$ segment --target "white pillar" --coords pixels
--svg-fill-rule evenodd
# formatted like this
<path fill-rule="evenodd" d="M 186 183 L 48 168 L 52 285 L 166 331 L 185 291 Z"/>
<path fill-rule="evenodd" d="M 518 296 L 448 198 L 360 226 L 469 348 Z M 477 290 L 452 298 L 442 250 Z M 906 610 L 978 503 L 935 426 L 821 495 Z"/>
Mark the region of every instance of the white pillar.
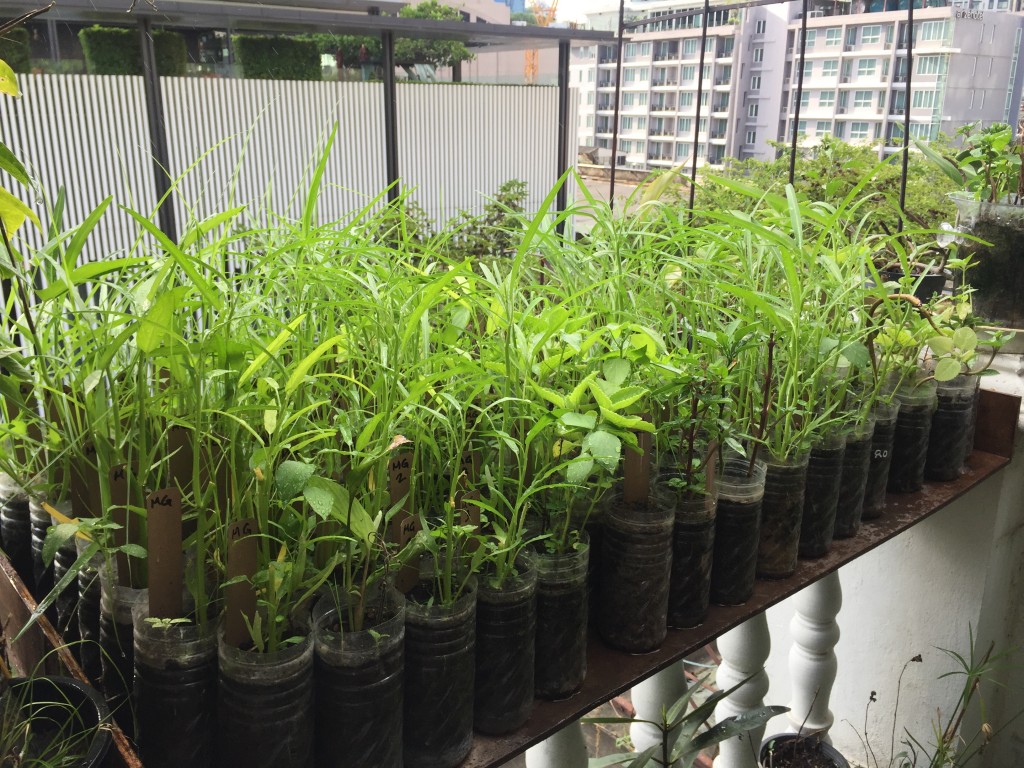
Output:
<path fill-rule="evenodd" d="M 717 687 L 724 691 L 751 677 L 748 682 L 719 703 L 715 712 L 716 721 L 762 707 L 770 684 L 763 667 L 770 653 L 771 640 L 766 617 L 762 612 L 720 637 L 718 641 L 718 649 L 723 659 L 717 674 Z M 721 743 L 719 756 L 714 761 L 715 768 L 758 768 L 757 753 L 766 728 L 762 726 Z"/>
<path fill-rule="evenodd" d="M 526 768 L 587 768 L 588 762 L 587 750 L 580 721 L 576 721 L 557 732 L 544 741 L 526 751 Z"/>
<path fill-rule="evenodd" d="M 789 665 L 792 688 L 792 698 L 788 715 L 790 731 L 819 734 L 823 741 L 828 741 L 828 731 L 835 720 L 829 708 L 830 694 L 837 675 L 838 666 L 834 648 L 840 637 L 840 631 L 836 619 L 842 604 L 842 593 L 838 572 L 834 572 L 799 592 L 794 599 L 795 612 L 790 625 L 793 642 L 789 655 Z"/>
<path fill-rule="evenodd" d="M 631 688 L 630 696 L 637 718 L 655 722 L 661 722 L 663 712 L 678 700 L 686 691 L 688 687 L 682 662 L 678 662 Z M 635 723 L 630 726 L 630 736 L 636 751 L 641 752 L 656 744 L 661 744 L 661 730 L 648 723 Z M 670 738 L 674 745 L 679 730 Z"/>

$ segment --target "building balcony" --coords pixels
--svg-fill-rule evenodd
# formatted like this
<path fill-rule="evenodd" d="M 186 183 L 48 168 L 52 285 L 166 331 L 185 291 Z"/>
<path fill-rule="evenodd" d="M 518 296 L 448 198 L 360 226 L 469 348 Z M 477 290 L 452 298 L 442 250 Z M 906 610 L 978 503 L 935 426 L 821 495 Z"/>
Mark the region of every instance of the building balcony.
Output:
<path fill-rule="evenodd" d="M 653 60 L 656 62 L 675 62 L 680 60 L 680 55 L 677 50 L 672 52 L 655 54 Z"/>
<path fill-rule="evenodd" d="M 653 88 L 674 88 L 678 87 L 678 80 L 668 79 L 663 80 L 657 80 L 659 81 L 652 80 L 649 85 Z"/>

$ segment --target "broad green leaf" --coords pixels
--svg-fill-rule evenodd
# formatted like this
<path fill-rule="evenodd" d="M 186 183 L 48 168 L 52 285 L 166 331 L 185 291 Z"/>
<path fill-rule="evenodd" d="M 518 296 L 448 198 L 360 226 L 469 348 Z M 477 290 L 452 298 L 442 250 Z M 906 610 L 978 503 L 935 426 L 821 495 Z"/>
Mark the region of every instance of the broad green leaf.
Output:
<path fill-rule="evenodd" d="M 278 423 L 278 413 L 277 409 L 265 409 L 263 415 L 263 422 L 265 431 L 271 435 L 276 431 Z"/>
<path fill-rule="evenodd" d="M 61 523 L 50 528 L 47 532 L 42 551 L 42 558 L 45 565 L 49 566 L 52 562 L 58 549 L 62 546 L 76 534 L 79 528 L 78 523 Z"/>
<path fill-rule="evenodd" d="M 577 485 L 581 485 L 586 481 L 593 469 L 594 465 L 594 460 L 587 456 L 582 456 L 576 459 L 567 467 L 566 476 L 567 482 Z"/>
<path fill-rule="evenodd" d="M 21 201 L 4 188 L 0 186 L 0 217 L 6 229 L 8 236 L 13 235 L 27 219 L 41 229 L 39 220 L 35 213 Z"/>
<path fill-rule="evenodd" d="M 302 492 L 304 487 L 314 472 L 314 467 L 308 463 L 290 460 L 286 460 L 279 465 L 275 473 L 275 483 L 278 496 L 283 500 L 290 500 L 295 498 Z"/>
<path fill-rule="evenodd" d="M 595 460 L 608 470 L 614 470 L 620 458 L 622 448 L 620 439 L 616 436 L 602 430 L 589 433 L 583 440 L 583 449 L 593 456 Z"/>
<path fill-rule="evenodd" d="M 567 426 L 587 430 L 592 430 L 596 425 L 596 415 L 592 413 L 583 414 L 574 412 L 568 412 L 560 415 L 560 421 Z"/>
<path fill-rule="evenodd" d="M 927 345 L 936 356 L 947 355 L 953 351 L 955 344 L 953 339 L 946 336 L 936 335 L 928 340 Z"/>
<path fill-rule="evenodd" d="M 642 418 L 638 416 L 627 417 L 612 410 L 600 406 L 600 411 L 602 419 L 612 425 L 621 429 L 653 433 L 655 429 L 653 425 Z"/>
<path fill-rule="evenodd" d="M 952 341 L 958 349 L 965 351 L 972 351 L 976 349 L 978 345 L 978 338 L 976 333 L 972 328 L 966 327 L 960 327 L 953 333 Z"/>
<path fill-rule="evenodd" d="M 637 402 L 647 394 L 647 390 L 641 387 L 632 386 L 620 389 L 611 395 L 611 399 L 614 405 L 615 410 L 621 412 Z"/>
<path fill-rule="evenodd" d="M 23 165 L 8 147 L 0 141 L 0 171 L 4 171 L 10 174 L 18 182 L 26 186 L 30 186 L 30 180 L 27 172 Z"/>
<path fill-rule="evenodd" d="M 147 549 L 137 544 L 130 543 L 119 546 L 117 550 L 128 556 L 140 559 L 144 559 L 148 556 Z"/>
<path fill-rule="evenodd" d="M 602 371 L 606 380 L 617 387 L 621 387 L 630 373 L 630 365 L 629 361 L 620 358 L 608 360 L 604 363 Z"/>
<path fill-rule="evenodd" d="M 850 364 L 853 368 L 865 368 L 870 365 L 870 353 L 866 345 L 860 342 L 852 342 L 843 347 L 842 351 L 842 355 Z"/>
<path fill-rule="evenodd" d="M 315 513 L 322 519 L 326 520 L 335 516 L 340 510 L 340 497 L 336 496 L 331 486 L 331 481 L 317 477 L 310 477 L 302 490 L 303 496 Z"/>
<path fill-rule="evenodd" d="M 0 94 L 5 94 L 17 98 L 22 95 L 19 89 L 16 76 L 11 67 L 4 61 L 0 59 Z"/>
<path fill-rule="evenodd" d="M 178 288 L 161 293 L 146 313 L 141 319 L 136 338 L 136 342 L 139 350 L 150 356 L 163 345 L 165 338 L 172 332 L 174 319 L 174 312 L 180 301 L 182 289 Z"/>
<path fill-rule="evenodd" d="M 961 373 L 961 363 L 957 360 L 948 358 L 944 358 L 937 363 L 934 375 L 935 379 L 940 382 L 950 381 L 956 378 Z"/>

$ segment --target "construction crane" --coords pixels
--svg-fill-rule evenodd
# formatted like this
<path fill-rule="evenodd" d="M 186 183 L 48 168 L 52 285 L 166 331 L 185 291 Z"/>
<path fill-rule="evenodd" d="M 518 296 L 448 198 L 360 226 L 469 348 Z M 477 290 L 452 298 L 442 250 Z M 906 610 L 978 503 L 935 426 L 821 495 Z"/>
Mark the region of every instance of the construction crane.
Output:
<path fill-rule="evenodd" d="M 543 4 L 539 2 L 532 2 L 529 6 L 529 11 L 535 15 L 537 26 L 548 27 L 556 19 L 558 0 L 551 0 L 550 4 Z M 525 65 L 524 72 L 526 83 L 531 84 L 536 82 L 539 66 L 539 52 L 535 49 L 525 51 Z"/>

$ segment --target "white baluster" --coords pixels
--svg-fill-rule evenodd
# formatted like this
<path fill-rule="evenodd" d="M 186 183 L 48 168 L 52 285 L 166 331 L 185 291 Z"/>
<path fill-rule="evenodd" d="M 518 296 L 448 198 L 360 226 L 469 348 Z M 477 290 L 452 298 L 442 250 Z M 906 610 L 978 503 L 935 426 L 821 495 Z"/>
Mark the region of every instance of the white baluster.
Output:
<path fill-rule="evenodd" d="M 836 678 L 838 666 L 834 648 L 839 639 L 840 631 L 836 619 L 842 604 L 842 592 L 838 573 L 834 572 L 799 592 L 794 600 L 795 612 L 790 625 L 793 642 L 789 655 L 789 665 L 793 694 L 788 715 L 791 732 L 819 733 L 824 741 L 829 741 L 827 734 L 834 721 L 829 705 L 831 691 Z"/>
<path fill-rule="evenodd" d="M 526 753 L 526 768 L 587 768 L 588 762 L 587 750 L 580 721 L 576 721 L 557 732 L 547 739 L 535 746 L 528 749 Z"/>
<path fill-rule="evenodd" d="M 669 708 L 684 694 L 688 687 L 681 661 L 671 666 L 633 687 L 630 694 L 637 718 L 655 722 L 661 722 L 663 710 Z M 640 752 L 656 744 L 661 744 L 661 730 L 648 723 L 634 723 L 630 728 L 630 736 L 636 751 Z M 669 739 L 674 745 L 678 732 Z"/>
<path fill-rule="evenodd" d="M 715 710 L 716 721 L 762 707 L 770 684 L 763 667 L 770 653 L 771 640 L 766 617 L 760 613 L 719 638 L 718 649 L 723 658 L 717 674 L 717 686 L 722 690 L 726 690 L 740 683 L 749 677 L 749 681 L 719 703 Z M 722 743 L 719 755 L 714 762 L 715 768 L 758 768 L 757 753 L 765 730 L 763 726 Z"/>

